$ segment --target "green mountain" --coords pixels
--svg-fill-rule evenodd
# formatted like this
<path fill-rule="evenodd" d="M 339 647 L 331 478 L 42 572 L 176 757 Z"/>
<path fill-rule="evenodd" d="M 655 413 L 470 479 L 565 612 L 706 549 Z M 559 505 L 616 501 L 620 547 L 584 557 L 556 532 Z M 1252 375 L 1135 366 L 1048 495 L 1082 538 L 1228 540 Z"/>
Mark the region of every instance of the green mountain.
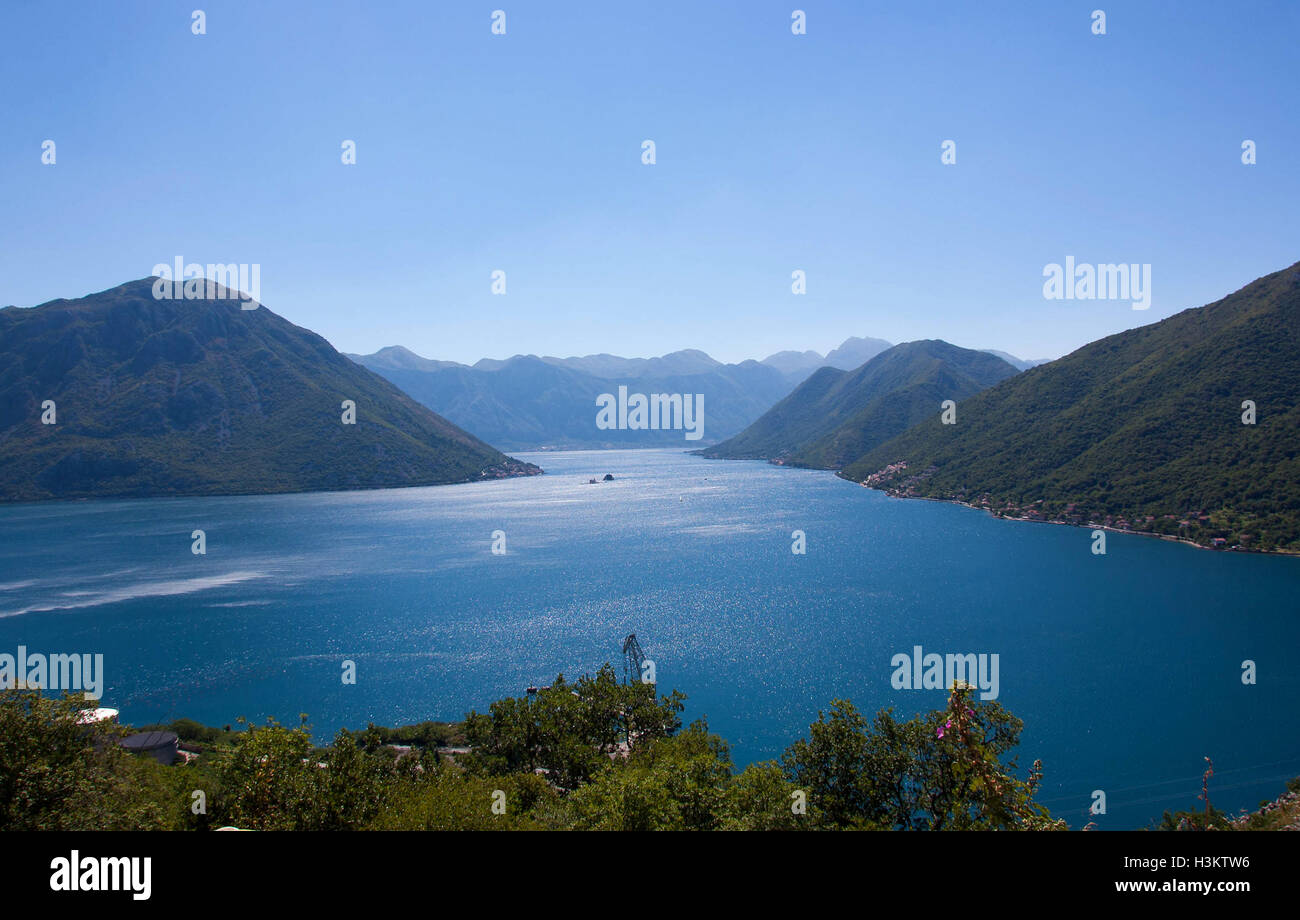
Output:
<path fill-rule="evenodd" d="M 698 453 L 710 458 L 779 460 L 791 465 L 827 468 L 842 467 L 925 418 L 938 416 L 943 400 L 960 401 L 1015 374 L 1017 370 L 1002 359 L 988 353 L 961 348 L 939 340 L 927 340 L 894 345 L 851 372 L 827 366 L 816 371 L 793 392 L 737 436 Z"/>
<path fill-rule="evenodd" d="M 1300 550 L 1300 265 L 1261 278 L 1218 302 L 1094 342 L 1060 359 L 1029 370 L 961 403 L 956 425 L 944 426 L 933 416 L 845 468 L 841 475 L 898 494 L 962 500 L 1006 515 L 1080 523 L 1095 523 L 1251 548 Z M 1243 401 L 1255 403 L 1256 424 L 1243 424 Z"/>
<path fill-rule="evenodd" d="M 94 497 L 254 493 L 396 487 L 470 481 L 541 472 L 537 467 L 511 459 L 416 403 L 386 381 L 337 353 L 324 339 L 262 308 L 244 310 L 230 299 L 158 300 L 152 294 L 153 279 L 143 279 L 75 300 L 57 300 L 29 309 L 0 309 L 0 500 Z M 344 400 L 355 402 L 355 424 L 342 424 Z M 42 423 L 44 402 L 54 401 L 54 424 Z"/>

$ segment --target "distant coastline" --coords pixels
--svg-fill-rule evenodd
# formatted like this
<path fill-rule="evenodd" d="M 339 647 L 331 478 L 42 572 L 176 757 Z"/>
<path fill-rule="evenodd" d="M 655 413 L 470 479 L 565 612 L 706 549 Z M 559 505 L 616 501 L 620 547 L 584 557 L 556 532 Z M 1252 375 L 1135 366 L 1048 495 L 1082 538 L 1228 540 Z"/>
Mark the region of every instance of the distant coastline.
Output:
<path fill-rule="evenodd" d="M 78 502 L 210 498 L 223 498 L 363 492 L 462 485 L 545 475 L 546 470 L 534 464 L 512 459 L 514 463 L 502 464 L 481 471 L 478 477 L 387 485 L 368 485 L 362 484 L 336 487 L 314 487 L 236 488 L 226 489 L 218 487 L 204 490 L 135 492 L 108 492 L 80 495 L 66 495 L 30 498 L 16 497 L 0 492 L 0 507 Z"/>
<path fill-rule="evenodd" d="M 1157 538 L 1169 542 L 1174 542 L 1200 549 L 1218 552 L 1234 552 L 1266 555 L 1300 557 L 1300 552 L 1284 549 L 1265 550 L 1237 545 L 1214 546 L 1176 535 L 1126 528 L 1104 523 L 1043 518 L 1003 512 L 962 499 L 906 494 L 900 490 L 853 479 L 836 470 L 834 475 L 847 481 L 882 492 L 893 498 L 939 502 L 953 504 L 984 512 L 997 519 L 1031 523 L 1050 524 L 1099 530 L 1117 533 Z M 788 465 L 770 461 L 774 465 Z"/>

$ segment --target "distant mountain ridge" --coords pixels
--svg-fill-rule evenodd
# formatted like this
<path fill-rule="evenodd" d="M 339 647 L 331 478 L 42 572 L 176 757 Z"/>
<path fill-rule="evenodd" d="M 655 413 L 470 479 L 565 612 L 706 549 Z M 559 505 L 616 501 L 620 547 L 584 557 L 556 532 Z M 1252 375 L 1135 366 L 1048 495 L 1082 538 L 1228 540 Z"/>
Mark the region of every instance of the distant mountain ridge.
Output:
<path fill-rule="evenodd" d="M 602 354 L 579 359 L 549 359 L 531 355 L 496 361 L 481 361 L 472 366 L 456 365 L 425 369 L 397 366 L 372 354 L 350 357 L 388 380 L 418 401 L 466 429 L 508 449 L 695 446 L 684 439 L 684 430 L 604 430 L 597 427 L 597 398 L 626 386 L 630 392 L 703 395 L 704 443 L 739 431 L 789 390 L 790 385 L 779 371 L 753 361 L 726 366 L 699 352 L 685 351 L 655 359 L 626 359 Z M 582 368 L 594 368 L 616 376 L 602 376 Z"/>
<path fill-rule="evenodd" d="M 1013 366 L 1022 371 L 1046 363 L 1052 359 L 1021 359 L 1006 352 L 993 349 L 983 349 L 984 353 L 994 355 L 1006 361 Z"/>
<path fill-rule="evenodd" d="M 810 350 L 802 352 L 790 351 L 782 351 L 770 355 L 760 362 L 776 369 L 784 375 L 800 379 L 804 379 L 818 368 L 824 366 L 825 359 L 823 355 L 815 351 Z"/>
<path fill-rule="evenodd" d="M 726 366 L 699 350 L 685 349 L 658 357 L 648 358 L 624 358 L 607 354 L 565 358 L 543 357 L 544 362 L 606 378 L 629 377 L 658 377 L 707 373 Z"/>
<path fill-rule="evenodd" d="M 892 346 L 850 372 L 831 367 L 820 368 L 790 394 L 739 435 L 698 453 L 709 458 L 776 460 L 791 465 L 832 469 L 849 463 L 928 416 L 938 416 L 943 400 L 959 401 L 1018 372 L 1012 365 L 989 353 L 961 348 L 939 340 L 925 340 Z"/>
<path fill-rule="evenodd" d="M 851 370 L 859 367 L 868 361 L 892 347 L 892 343 L 882 339 L 850 337 L 839 346 L 827 353 L 823 365 L 846 370 Z"/>
<path fill-rule="evenodd" d="M 72 300 L 56 300 L 31 308 L 7 307 L 0 315 L 0 500 L 253 493 L 376 488 L 462 482 L 541 472 L 537 467 L 514 460 L 416 403 L 387 382 L 345 358 L 318 335 L 290 323 L 264 307 L 247 311 L 228 298 L 175 300 L 154 298 L 152 277 Z M 355 424 L 343 424 L 343 400 L 355 403 Z M 54 424 L 41 423 L 47 401 L 53 401 Z"/>
<path fill-rule="evenodd" d="M 381 349 L 369 357 L 373 365 L 397 369 L 418 370 L 437 370 L 450 367 L 461 367 L 466 366 L 457 362 L 436 360 L 424 358 L 414 353 L 402 346 L 390 346 Z M 344 356 L 354 360 L 358 356 L 350 355 Z"/>
<path fill-rule="evenodd" d="M 843 476 L 898 494 L 964 501 L 1006 516 L 1100 524 L 1179 537 L 1205 544 L 1300 551 L 1300 267 L 1300 263 L 1261 278 L 1214 303 L 1098 340 L 1060 359 L 1035 367 L 963 402 L 957 425 L 943 426 L 933 417 L 873 450 L 841 472 Z M 1253 403 L 1255 424 L 1242 423 Z"/>
<path fill-rule="evenodd" d="M 681 432 L 602 430 L 596 427 L 596 398 L 625 384 L 631 392 L 704 394 L 704 444 L 736 436 L 819 368 L 853 370 L 892 347 L 883 339 L 851 337 L 824 356 L 814 351 L 777 353 L 759 361 L 725 364 L 696 349 L 684 349 L 658 357 L 630 358 L 604 353 L 568 358 L 519 354 L 505 359 L 482 358 L 472 365 L 424 358 L 401 346 L 389 346 L 369 355 L 351 354 L 346 356 L 382 376 L 437 413 L 495 445 L 512 450 L 662 446 L 682 443 Z"/>
<path fill-rule="evenodd" d="M 883 339 L 851 337 L 824 356 L 815 351 L 783 351 L 770 355 L 761 362 L 779 370 L 795 383 L 801 382 L 821 367 L 831 367 L 846 370 L 853 370 L 892 347 L 891 343 Z M 1049 359 L 1028 360 L 1019 358 L 1006 352 L 992 349 L 981 349 L 987 353 L 997 356 L 1021 371 L 1045 362 Z"/>
<path fill-rule="evenodd" d="M 792 385 L 803 381 L 819 368 L 828 367 L 850 370 L 858 367 L 878 354 L 893 346 L 883 339 L 850 337 L 838 347 L 833 349 L 824 356 L 812 350 L 802 352 L 784 351 L 768 356 L 760 362 L 775 368 L 785 375 Z"/>

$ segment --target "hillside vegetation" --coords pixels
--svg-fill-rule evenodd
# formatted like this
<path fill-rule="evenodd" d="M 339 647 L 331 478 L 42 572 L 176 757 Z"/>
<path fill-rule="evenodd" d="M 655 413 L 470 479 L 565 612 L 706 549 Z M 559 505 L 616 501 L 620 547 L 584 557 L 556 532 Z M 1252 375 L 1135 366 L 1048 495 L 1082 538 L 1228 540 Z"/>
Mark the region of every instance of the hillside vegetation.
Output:
<path fill-rule="evenodd" d="M 956 425 L 941 425 L 937 412 L 844 468 L 841 475 L 896 494 L 965 501 L 1006 515 L 1080 523 L 1100 523 L 1127 529 L 1174 535 L 1199 542 L 1268 550 L 1300 551 L 1300 263 L 1261 278 L 1215 303 L 1094 342 L 1058 360 L 1031 369 L 961 402 Z M 1245 401 L 1255 405 L 1255 424 L 1242 424 Z"/>
<path fill-rule="evenodd" d="M 0 311 L 0 500 L 249 493 L 354 489 L 437 484 L 540 472 L 536 467 L 515 461 L 415 402 L 386 381 L 349 361 L 318 335 L 294 325 L 264 308 L 245 310 L 230 299 L 160 300 L 153 296 L 151 278 L 74 300 L 59 300 L 26 310 L 11 306 Z M 343 424 L 344 400 L 355 402 L 355 424 Z M 46 401 L 54 402 L 53 424 L 43 424 Z"/>
<path fill-rule="evenodd" d="M 828 469 L 842 467 L 927 417 L 938 417 L 943 400 L 960 401 L 1016 373 L 1014 366 L 990 353 L 961 348 L 939 340 L 926 340 L 895 345 L 850 372 L 823 366 L 738 436 L 699 452 L 710 458 L 778 460 L 789 465 Z"/>

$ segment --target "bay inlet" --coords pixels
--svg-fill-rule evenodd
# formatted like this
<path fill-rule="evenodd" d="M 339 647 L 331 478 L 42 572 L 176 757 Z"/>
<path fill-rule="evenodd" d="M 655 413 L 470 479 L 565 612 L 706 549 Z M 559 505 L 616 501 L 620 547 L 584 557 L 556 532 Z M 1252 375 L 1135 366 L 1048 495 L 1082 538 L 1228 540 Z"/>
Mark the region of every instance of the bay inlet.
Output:
<path fill-rule="evenodd" d="M 273 717 L 293 725 L 304 712 L 322 741 L 339 728 L 454 718 L 530 687 L 618 662 L 622 638 L 634 631 L 655 665 L 660 689 L 687 693 L 686 720 L 702 717 L 729 742 L 738 765 L 779 756 L 836 697 L 848 698 L 867 714 L 888 706 L 902 716 L 943 706 L 944 689 L 895 686 L 893 658 L 917 649 L 998 658 L 998 702 L 1025 721 L 1019 767 L 1041 758 L 1046 776 L 1040 800 L 1072 826 L 1141 827 L 1168 809 L 1196 808 L 1204 755 L 1215 759 L 1212 802 L 1228 812 L 1255 805 L 1300 771 L 1300 742 L 1290 730 L 1290 657 L 1300 643 L 1300 559 L 1200 551 L 1167 542 L 1111 533 L 1106 556 L 1095 556 L 1087 528 L 1030 526 L 957 505 L 896 499 L 825 473 L 746 461 L 709 461 L 676 449 L 515 454 L 546 469 L 548 475 L 477 484 L 358 492 L 17 504 L 0 507 L 0 646 L 103 654 L 103 701 L 134 725 L 185 717 L 216 725 Z M 1106 791 L 1108 814 L 1088 816 L 1093 790 Z M 356 685 L 339 680 L 343 660 L 356 662 Z M 206 555 L 191 554 L 191 532 L 206 534 Z M 1244 661 L 1256 663 L 1257 683 L 1242 683 Z M 505 554 L 492 553 L 494 531 L 505 532 Z M 794 531 L 803 531 L 806 553 L 792 553 Z"/>

